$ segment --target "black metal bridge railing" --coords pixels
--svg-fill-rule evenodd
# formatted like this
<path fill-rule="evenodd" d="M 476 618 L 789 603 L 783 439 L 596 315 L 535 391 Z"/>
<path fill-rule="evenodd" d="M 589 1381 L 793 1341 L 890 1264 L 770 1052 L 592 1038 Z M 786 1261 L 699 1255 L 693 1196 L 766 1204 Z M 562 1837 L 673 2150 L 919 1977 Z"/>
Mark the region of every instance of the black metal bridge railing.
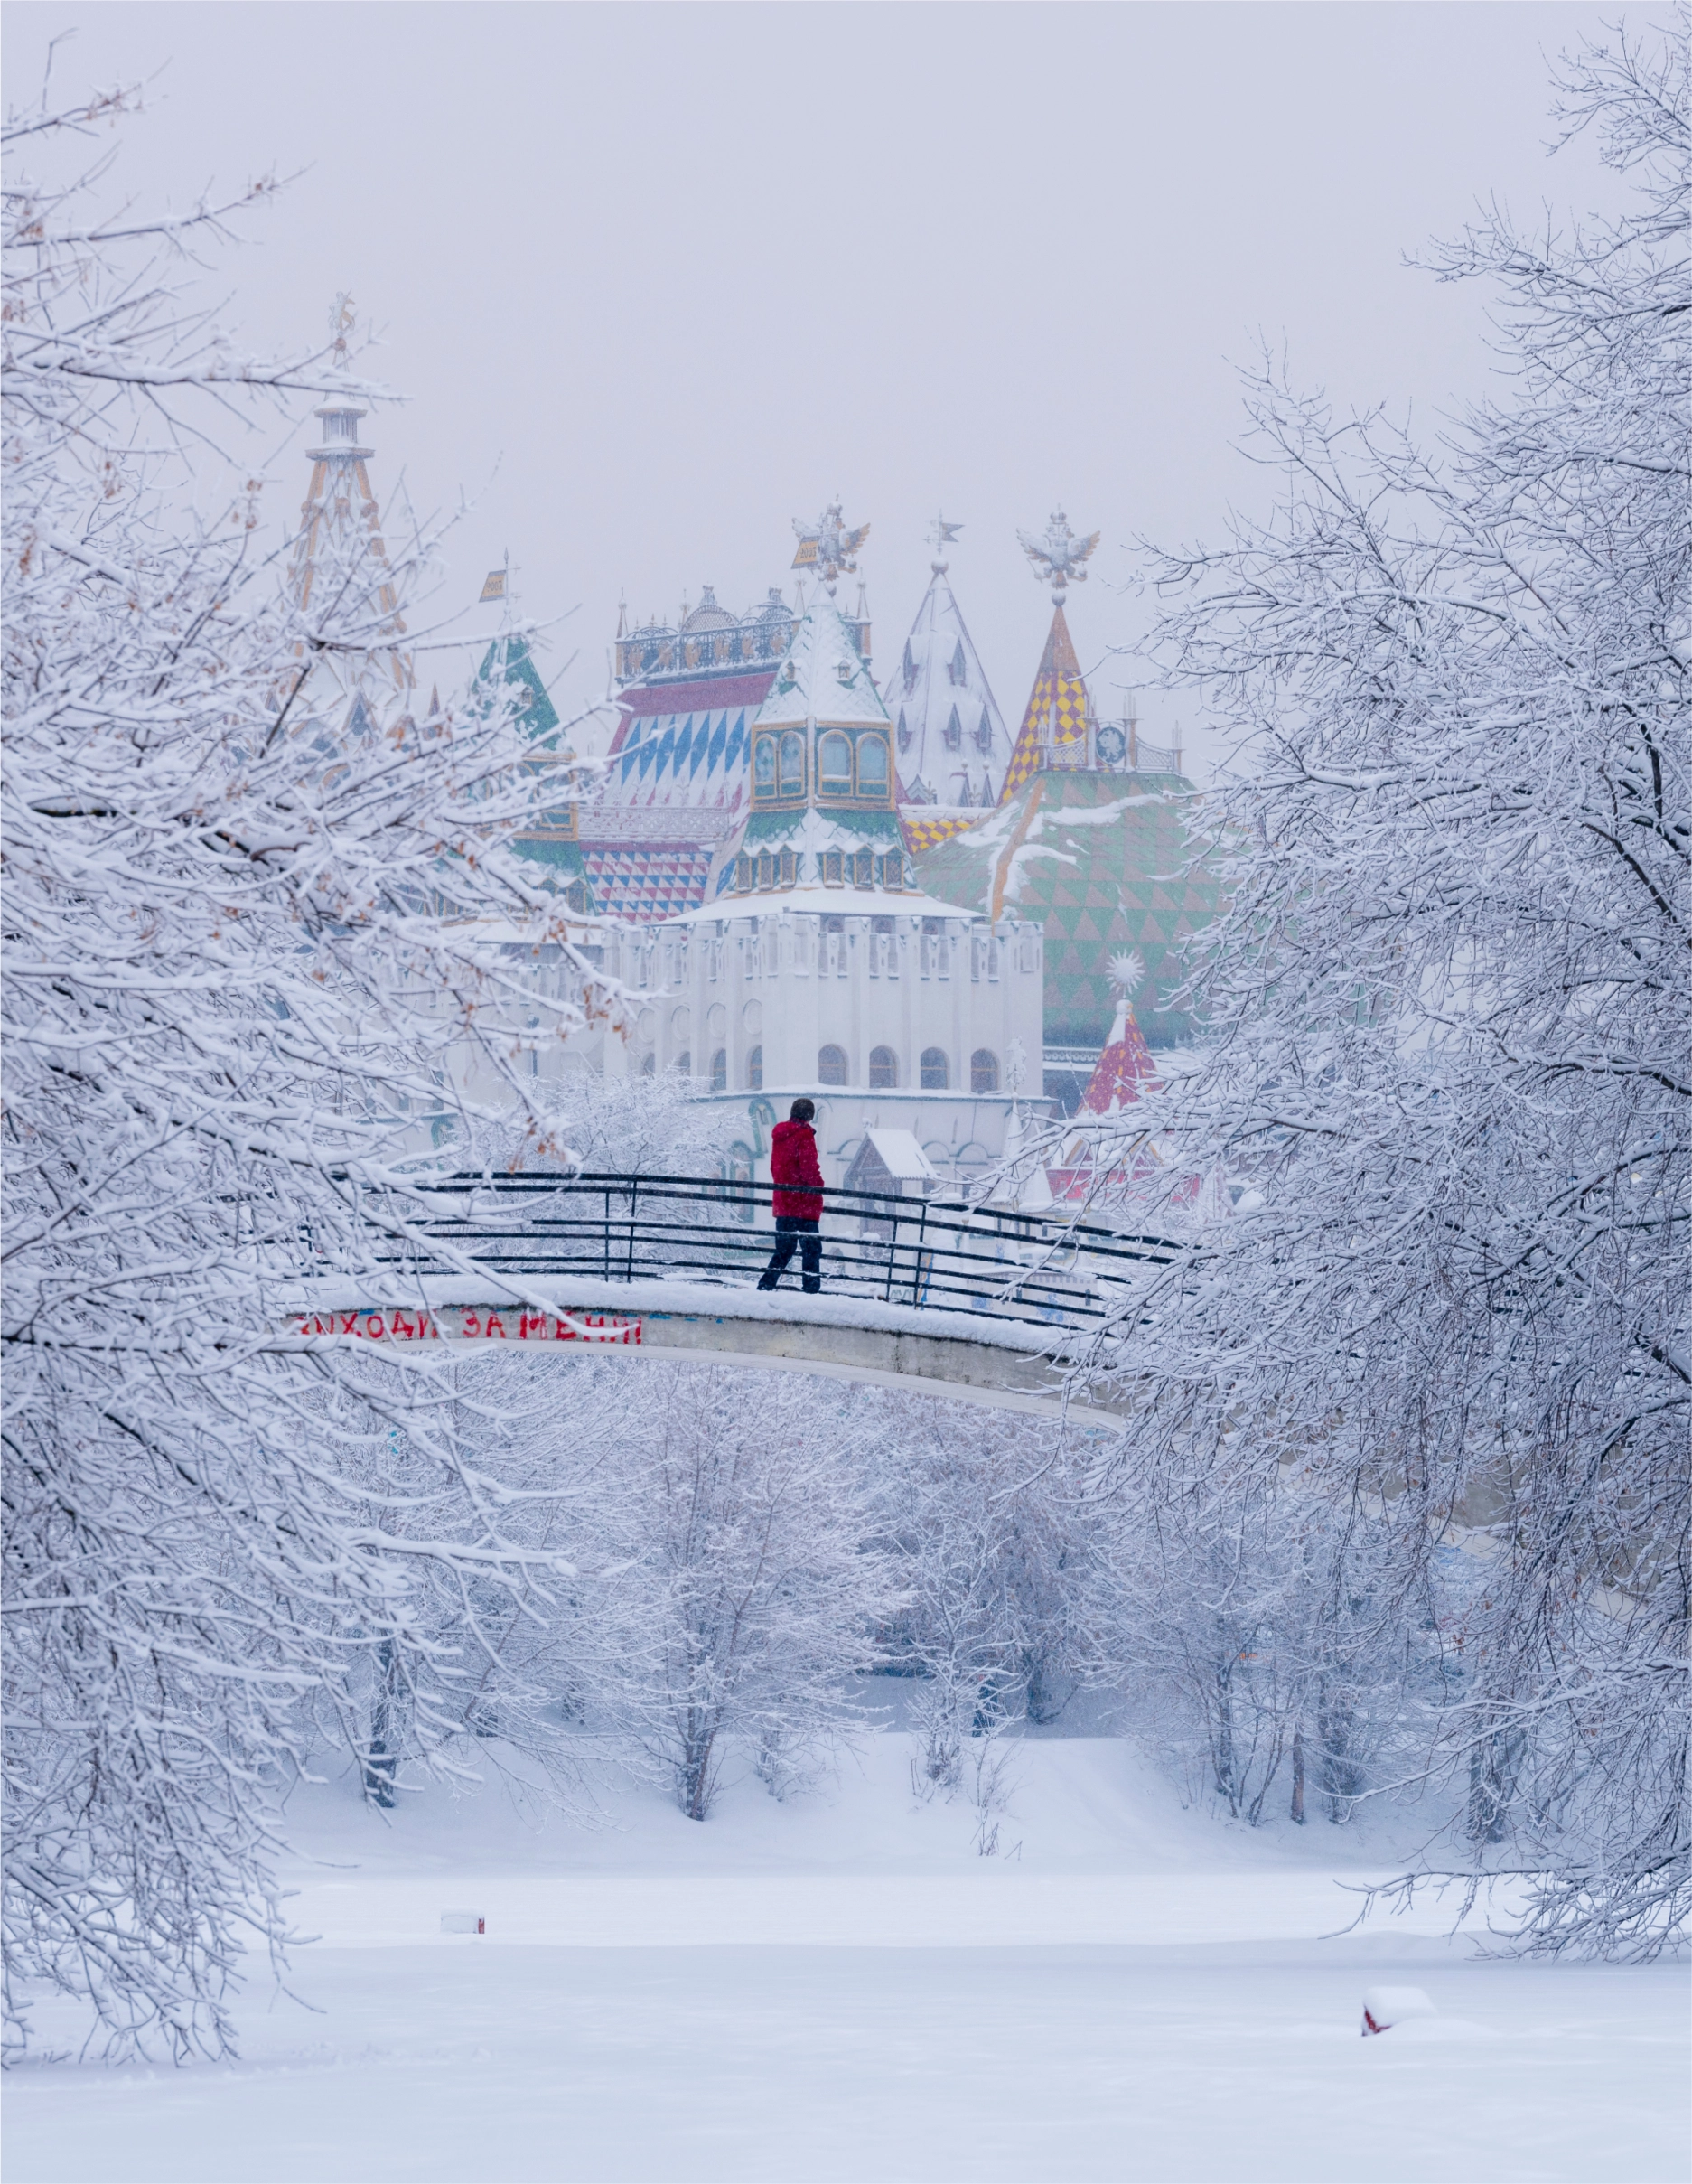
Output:
<path fill-rule="evenodd" d="M 427 1209 L 410 1229 L 443 1247 L 439 1258 L 389 1251 L 383 1258 L 414 1274 L 461 1272 L 467 1260 L 505 1275 L 590 1278 L 614 1283 L 659 1280 L 748 1288 L 764 1270 L 775 1238 L 757 1216 L 771 1214 L 773 1186 L 747 1181 L 583 1172 L 575 1175 L 459 1176 L 410 1187 Z M 825 1291 L 942 1313 L 966 1313 L 1080 1332 L 1095 1330 L 1130 1305 L 1149 1268 L 1170 1263 L 1176 1247 L 1167 1239 L 949 1201 L 825 1187 L 822 1279 Z M 798 1289 L 797 1262 L 782 1276 L 783 1288 Z"/>

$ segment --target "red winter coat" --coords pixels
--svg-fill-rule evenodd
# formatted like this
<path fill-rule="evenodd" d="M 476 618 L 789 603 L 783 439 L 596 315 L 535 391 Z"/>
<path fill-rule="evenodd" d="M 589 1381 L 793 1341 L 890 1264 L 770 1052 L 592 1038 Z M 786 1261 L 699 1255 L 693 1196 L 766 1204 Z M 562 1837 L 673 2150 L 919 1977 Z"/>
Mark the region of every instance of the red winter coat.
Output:
<path fill-rule="evenodd" d="M 819 1220 L 823 1210 L 822 1187 L 824 1180 L 819 1167 L 814 1131 L 809 1124 L 790 1120 L 777 1124 L 772 1132 L 771 1154 L 771 1175 L 774 1185 L 773 1213 L 778 1217 Z M 793 1186 L 810 1186 L 809 1190 Z"/>

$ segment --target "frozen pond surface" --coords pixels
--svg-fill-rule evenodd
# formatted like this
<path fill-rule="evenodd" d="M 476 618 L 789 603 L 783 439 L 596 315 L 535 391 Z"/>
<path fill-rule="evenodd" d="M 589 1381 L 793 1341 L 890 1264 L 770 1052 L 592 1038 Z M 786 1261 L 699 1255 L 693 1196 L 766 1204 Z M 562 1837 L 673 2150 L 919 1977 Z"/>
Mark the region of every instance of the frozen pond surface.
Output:
<path fill-rule="evenodd" d="M 324 1861 L 298 1867 L 300 1923 L 325 1938 L 297 1955 L 294 1985 L 322 2015 L 256 1985 L 242 2008 L 243 2058 L 214 2068 L 29 2067 L 11 2077 L 5 2172 L 17 2184 L 338 2184 L 343 2179 L 539 2184 L 542 2179 L 1145 2179 L 1147 2184 L 1570 2179 L 1570 2184 L 1680 2184 L 1688 2165 L 1685 1967 L 1530 1966 L 1478 1960 L 1433 1914 L 1324 1942 L 1351 1912 L 1335 1880 L 1386 1870 L 1377 1842 L 1325 1826 L 1252 1833 L 1188 1814 L 1114 1742 L 1052 1738 L 1022 1746 L 1000 1839 L 1015 1859 L 976 1857 L 972 1808 L 911 1797 L 907 1739 L 884 1733 L 832 1784 L 780 1806 L 748 1785 L 700 1828 L 641 1791 L 606 1802 L 607 1827 L 528 1829 L 499 1794 L 453 1802 L 427 1794 L 389 1827 L 338 1785 L 296 1801 L 297 1837 Z M 1440 2017 L 1366 2041 L 1357 2031 L 1363 1987 L 1398 1980 L 1426 1988 Z M 486 1939 L 441 1936 L 443 1909 L 483 1911 Z"/>

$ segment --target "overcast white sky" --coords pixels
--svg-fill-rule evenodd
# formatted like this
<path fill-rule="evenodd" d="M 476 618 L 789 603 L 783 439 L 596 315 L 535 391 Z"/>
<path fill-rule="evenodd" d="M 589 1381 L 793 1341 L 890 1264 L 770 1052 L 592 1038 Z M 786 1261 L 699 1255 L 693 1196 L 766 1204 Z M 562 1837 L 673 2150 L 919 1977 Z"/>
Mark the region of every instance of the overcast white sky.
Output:
<path fill-rule="evenodd" d="M 1603 23 L 1599 7 L 1538 5 L 501 5 L 501 0 L 71 5 L 12 0 L 4 15 L 9 104 L 33 101 L 48 41 L 61 32 L 55 89 L 150 80 L 108 188 L 174 206 L 272 169 L 299 177 L 218 273 L 229 323 L 256 346 L 317 339 L 333 293 L 350 287 L 382 342 L 365 368 L 410 398 L 369 422 L 384 498 L 402 470 L 421 511 L 475 504 L 453 542 L 440 607 L 466 605 L 509 548 L 529 614 L 571 616 L 543 658 L 562 707 L 603 691 L 618 604 L 671 614 L 706 581 L 736 610 L 790 579 L 791 524 L 839 494 L 848 520 L 873 524 L 864 559 L 880 671 L 897 652 L 928 577 L 923 530 L 938 507 L 963 524 L 951 576 L 1006 715 L 1021 717 L 1050 611 L 1014 539 L 1057 507 L 1105 539 L 1070 619 L 1102 711 L 1115 712 L 1126 670 L 1105 657 L 1141 613 L 1119 590 L 1130 537 L 1209 538 L 1262 483 L 1230 449 L 1241 419 L 1233 368 L 1264 333 L 1341 405 L 1413 401 L 1423 418 L 1484 390 L 1482 297 L 1406 269 L 1401 259 L 1495 192 L 1521 215 L 1609 198 L 1586 147 L 1547 159 L 1547 58 Z M 280 463 L 287 505 L 307 466 L 293 454 Z M 1148 729 L 1173 725 L 1168 698 L 1142 708 Z"/>

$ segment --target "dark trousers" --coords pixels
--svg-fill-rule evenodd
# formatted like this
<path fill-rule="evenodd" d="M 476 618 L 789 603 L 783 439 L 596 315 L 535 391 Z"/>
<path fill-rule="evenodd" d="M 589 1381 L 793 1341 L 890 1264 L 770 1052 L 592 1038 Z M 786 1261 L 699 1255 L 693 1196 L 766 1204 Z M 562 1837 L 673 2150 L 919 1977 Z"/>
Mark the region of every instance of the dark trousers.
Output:
<path fill-rule="evenodd" d="M 796 1246 L 801 1251 L 802 1290 L 813 1294 L 820 1289 L 820 1235 L 818 1220 L 781 1215 L 776 1217 L 777 1240 L 771 1260 L 758 1284 L 759 1289 L 773 1290 L 790 1261 Z"/>

